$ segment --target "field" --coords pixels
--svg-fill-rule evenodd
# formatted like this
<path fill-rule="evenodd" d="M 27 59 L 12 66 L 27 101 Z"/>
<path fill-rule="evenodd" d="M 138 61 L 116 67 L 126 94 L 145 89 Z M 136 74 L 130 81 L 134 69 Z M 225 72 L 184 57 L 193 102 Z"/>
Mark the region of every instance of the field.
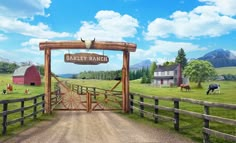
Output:
<path fill-rule="evenodd" d="M 145 95 L 164 97 L 188 98 L 206 101 L 213 102 L 221 103 L 236 104 L 236 94 L 235 96 L 236 88 L 236 81 L 217 81 L 221 86 L 221 94 L 216 94 L 206 95 L 206 91 L 209 84 L 214 82 L 208 82 L 202 83 L 202 89 L 196 88 L 196 83 L 191 83 L 192 88 L 190 92 L 181 92 L 180 88 L 176 87 L 170 88 L 164 87 L 166 88 L 161 88 L 144 84 L 140 84 L 140 80 L 136 80 L 134 81 L 130 81 L 130 92 L 139 93 Z M 201 129 L 203 122 L 202 120 L 187 116 L 180 116 L 180 133 L 198 142 L 202 142 L 202 136 Z M 111 89 L 115 85 L 117 81 L 112 81 L 90 80 L 70 80 L 71 83 L 93 87 L 99 87 L 107 89 Z M 167 128 L 173 131 L 173 124 L 170 122 L 160 122 L 160 124 L 154 124 L 152 120 L 145 118 L 140 118 L 138 111 L 137 114 L 130 115 L 126 115 L 122 114 L 123 115 L 134 120 L 148 124 L 152 126 L 157 126 L 163 128 Z M 223 117 L 232 119 L 236 120 L 236 111 L 232 110 L 228 110 L 216 108 L 211 108 L 210 113 L 211 115 Z M 223 132 L 231 134 L 236 135 L 236 126 L 228 126 L 221 124 L 211 122 L 211 128 Z M 195 105 L 187 103 L 180 103 L 180 109 L 201 113 L 203 113 L 203 106 Z M 212 137 L 211 141 L 215 143 L 231 143 L 218 138 Z M 172 102 L 160 101 L 159 105 L 170 107 L 174 107 Z M 168 116 L 173 118 L 173 114 L 162 110 L 159 114 Z M 121 90 L 121 85 L 120 84 L 115 90 Z M 146 100 L 146 102 L 153 103 L 153 100 L 150 101 Z M 153 113 L 153 108 L 149 110 Z"/>
<path fill-rule="evenodd" d="M 236 88 L 236 81 L 217 81 L 221 86 L 221 95 L 216 94 L 212 95 L 206 95 L 206 90 L 209 84 L 214 82 L 208 82 L 202 83 L 202 89 L 196 88 L 196 83 L 191 83 L 191 88 L 192 88 L 190 92 L 181 92 L 178 87 L 169 88 L 165 87 L 166 88 L 161 88 L 145 84 L 140 84 L 140 80 L 130 81 L 130 92 L 140 93 L 141 94 L 153 96 L 173 97 L 186 98 L 190 98 L 200 100 L 222 103 L 236 104 L 236 94 L 235 96 Z M 185 136 L 189 137 L 198 142 L 201 142 L 202 137 L 201 130 L 202 125 L 203 121 L 190 117 L 181 116 L 180 133 Z M 21 98 L 33 96 L 40 94 L 44 92 L 44 83 L 40 86 L 30 86 L 14 85 L 13 83 L 13 89 L 14 87 L 13 93 L 5 95 L 0 94 L 0 100 L 17 98 Z M 110 89 L 118 82 L 116 81 L 92 80 L 86 80 L 66 79 L 70 83 L 92 87 L 98 87 L 106 89 Z M 132 119 L 138 122 L 142 122 L 151 126 L 155 126 L 161 128 L 165 128 L 173 130 L 173 124 L 169 122 L 160 122 L 160 124 L 154 124 L 152 120 L 145 118 L 140 118 L 137 114 L 129 115 L 120 113 L 121 115 Z M 211 115 L 220 116 L 229 118 L 236 119 L 236 111 L 227 111 L 220 109 L 211 109 L 210 112 Z M 213 128 L 217 128 L 221 129 L 221 131 L 236 135 L 236 127 L 231 127 L 212 123 L 211 126 Z M 187 109 L 191 111 L 202 113 L 204 109 L 200 106 L 188 104 L 180 104 L 180 109 Z M 6 88 L 7 83 L 11 83 L 11 76 L 1 74 L 0 79 L 1 80 L 0 87 L 1 89 Z M 160 105 L 171 107 L 173 107 L 173 103 L 161 102 Z M 213 142 L 218 143 L 223 143 L 226 141 L 214 138 L 213 137 Z M 30 91 L 30 95 L 25 95 L 24 91 L 27 87 Z M 166 115 L 171 117 L 173 115 L 169 113 L 165 112 L 160 112 L 160 114 Z M 20 126 L 18 125 L 10 127 L 8 131 L 14 131 L 12 130 Z M 121 84 L 115 89 L 116 90 L 121 90 Z M 33 123 L 32 121 L 28 121 L 29 125 Z"/>
<path fill-rule="evenodd" d="M 231 74 L 236 75 L 236 67 L 225 67 L 221 68 L 216 68 L 216 70 L 219 75 L 226 74 Z"/>
<path fill-rule="evenodd" d="M 44 83 L 40 86 L 30 86 L 20 85 L 16 85 L 12 83 L 12 78 L 10 74 L 0 74 L 0 100 L 5 100 L 22 98 L 26 98 L 38 95 L 43 93 L 44 91 Z M 11 124 L 7 130 L 7 134 L 6 136 L 2 136 L 0 132 L 0 141 L 13 135 L 20 131 L 26 129 L 24 128 L 29 128 L 33 125 L 39 122 L 39 121 L 51 119 L 53 117 L 47 116 L 49 115 L 39 116 L 42 114 L 39 114 L 38 118 L 35 120 L 31 119 L 27 119 L 25 120 L 25 124 L 22 128 L 19 123 L 12 125 Z M 2 94 L 2 90 L 5 89 L 6 89 L 8 83 L 13 85 L 13 89 L 12 93 L 4 94 Z M 8 110 L 13 110 L 20 107 L 20 103 L 16 103 L 18 104 L 9 104 L 8 106 Z M 16 119 L 20 117 L 20 112 L 9 115 L 8 118 L 9 120 Z M 25 102 L 25 106 L 29 106 L 33 104 L 33 101 L 31 100 Z M 25 111 L 25 115 L 31 114 L 33 109 L 29 109 Z M 29 89 L 29 94 L 25 94 L 25 89 Z M 0 112 L 2 112 L 2 105 L 1 103 L 0 109 L 1 111 Z M 0 118 L 0 122 L 2 123 L 2 118 Z M 0 131 L 2 130 L 2 126 L 0 126 Z"/>

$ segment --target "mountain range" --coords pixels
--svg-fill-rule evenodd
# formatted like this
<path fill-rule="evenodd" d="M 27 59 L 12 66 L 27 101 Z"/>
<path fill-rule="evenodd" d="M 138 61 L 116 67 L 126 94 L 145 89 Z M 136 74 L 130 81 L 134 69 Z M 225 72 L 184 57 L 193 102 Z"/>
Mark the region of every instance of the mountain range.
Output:
<path fill-rule="evenodd" d="M 227 50 L 221 49 L 217 49 L 215 50 L 210 52 L 206 54 L 202 57 L 198 58 L 200 60 L 205 60 L 211 62 L 213 66 L 217 68 L 219 67 L 223 67 L 236 66 L 236 56 L 231 52 Z"/>
<path fill-rule="evenodd" d="M 235 55 L 231 52 L 227 50 L 221 49 L 217 49 L 208 53 L 201 57 L 197 58 L 197 59 L 201 60 L 205 60 L 211 62 L 213 66 L 217 68 L 220 67 L 225 67 L 236 66 L 236 55 Z M 140 62 L 133 65 L 130 65 L 130 70 L 136 70 L 144 68 L 146 68 L 150 67 L 151 63 L 152 62 L 148 59 L 145 60 Z M 8 59 L 0 57 L 0 62 L 3 62 L 14 63 Z M 64 75 L 61 76 L 69 77 L 73 75 L 74 74 L 66 74 Z"/>
<path fill-rule="evenodd" d="M 151 64 L 151 62 L 148 58 L 147 60 L 142 61 L 139 63 L 132 65 L 130 65 L 130 70 L 138 70 L 144 68 L 149 68 Z"/>
<path fill-rule="evenodd" d="M 201 57 L 197 58 L 199 60 L 205 60 L 210 62 L 215 68 L 222 67 L 227 67 L 236 66 L 236 55 L 235 55 L 231 52 L 227 50 L 221 49 L 217 49 L 208 53 Z M 135 70 L 145 68 L 150 66 L 151 65 L 151 61 L 149 60 L 143 60 L 145 61 L 141 61 L 141 62 L 130 66 L 130 70 Z M 191 60 L 193 60 L 192 58 Z"/>

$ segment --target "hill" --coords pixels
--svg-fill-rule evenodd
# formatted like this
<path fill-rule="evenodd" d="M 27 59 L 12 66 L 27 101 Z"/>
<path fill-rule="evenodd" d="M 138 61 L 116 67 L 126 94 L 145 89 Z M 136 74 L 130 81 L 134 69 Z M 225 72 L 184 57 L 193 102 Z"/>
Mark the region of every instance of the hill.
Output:
<path fill-rule="evenodd" d="M 144 68 L 149 68 L 151 64 L 151 61 L 147 59 L 148 60 L 141 61 L 140 63 L 136 63 L 136 64 L 130 66 L 130 70 L 138 70 Z"/>
<path fill-rule="evenodd" d="M 236 66 L 236 56 L 231 52 L 227 50 L 222 49 L 218 49 L 213 51 L 212 51 L 206 54 L 202 57 L 198 58 L 200 60 L 205 60 L 211 62 L 213 66 L 217 68 L 218 67 L 225 67 Z"/>

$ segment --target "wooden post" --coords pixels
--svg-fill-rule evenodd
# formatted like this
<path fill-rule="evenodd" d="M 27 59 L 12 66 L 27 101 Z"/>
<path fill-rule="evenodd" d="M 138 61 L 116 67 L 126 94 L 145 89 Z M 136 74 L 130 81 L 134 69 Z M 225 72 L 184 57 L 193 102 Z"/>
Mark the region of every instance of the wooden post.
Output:
<path fill-rule="evenodd" d="M 158 115 L 159 109 L 158 110 L 159 100 L 156 98 L 154 98 L 155 105 L 154 112 L 155 110 L 155 115 L 157 115 Z M 157 123 L 158 123 L 158 118 L 159 117 L 155 116 L 154 122 Z"/>
<path fill-rule="evenodd" d="M 132 94 L 130 94 L 130 113 L 133 113 L 133 108 L 134 104 L 133 106 L 134 95 Z"/>
<path fill-rule="evenodd" d="M 125 101 L 126 91 L 125 93 L 126 89 L 125 91 L 126 87 L 125 78 L 126 74 L 124 65 L 123 64 L 122 73 L 122 108 L 123 112 L 125 112 L 126 100 Z"/>
<path fill-rule="evenodd" d="M 37 105 L 36 107 L 37 102 L 37 98 L 34 98 L 33 104 L 34 104 L 33 112 L 34 114 L 33 119 L 36 119 L 37 115 L 36 113 L 37 111 Z"/>
<path fill-rule="evenodd" d="M 91 96 L 89 92 L 86 93 L 87 103 L 87 107 L 86 111 L 89 112 L 91 112 L 92 103 L 91 100 Z"/>
<path fill-rule="evenodd" d="M 24 100 L 22 100 L 21 103 L 21 118 L 22 118 L 21 122 L 21 126 L 25 125 L 24 124 Z"/>
<path fill-rule="evenodd" d="M 43 110 L 44 109 L 43 111 L 42 109 L 42 115 L 43 114 L 45 113 L 45 99 L 45 95 L 42 95 L 42 100 L 43 104 L 42 102 L 42 108 Z"/>
<path fill-rule="evenodd" d="M 44 76 L 45 80 L 45 113 L 47 113 L 51 114 L 51 50 L 48 48 L 46 48 L 45 51 L 45 66 L 44 64 L 45 68 L 44 66 L 45 70 L 45 78 Z"/>
<path fill-rule="evenodd" d="M 122 95 L 123 103 L 122 108 L 123 106 L 123 112 L 128 113 L 129 111 L 130 106 L 129 105 L 129 52 L 127 51 L 123 51 L 123 61 L 122 76 Z"/>
<path fill-rule="evenodd" d="M 82 96 L 83 92 L 83 86 L 81 86 L 81 92 L 80 92 Z"/>
<path fill-rule="evenodd" d="M 79 94 L 79 87 L 81 86 L 77 85 L 77 94 Z"/>
<path fill-rule="evenodd" d="M 203 143 L 210 143 L 210 139 L 209 134 L 205 133 L 203 133 Z M 209 115 L 209 106 L 204 106 L 204 114 Z M 209 128 L 209 120 L 205 119 L 204 120 L 204 126 L 205 128 Z"/>
<path fill-rule="evenodd" d="M 179 131 L 179 113 L 175 112 L 174 113 L 174 119 L 175 119 L 174 123 L 174 127 L 176 131 Z M 175 109 L 179 109 L 179 100 L 174 100 L 174 107 Z"/>
<path fill-rule="evenodd" d="M 97 88 L 93 87 L 93 94 L 95 100 L 96 98 L 96 89 Z"/>
<path fill-rule="evenodd" d="M 144 117 L 144 113 L 143 110 L 144 112 L 144 107 L 143 102 L 144 104 L 144 98 L 142 97 L 140 97 L 140 117 Z"/>
<path fill-rule="evenodd" d="M 7 130 L 7 113 L 6 113 L 8 108 L 8 104 L 6 101 L 3 105 L 3 113 L 2 118 L 3 116 L 2 123 L 2 134 L 5 135 Z"/>

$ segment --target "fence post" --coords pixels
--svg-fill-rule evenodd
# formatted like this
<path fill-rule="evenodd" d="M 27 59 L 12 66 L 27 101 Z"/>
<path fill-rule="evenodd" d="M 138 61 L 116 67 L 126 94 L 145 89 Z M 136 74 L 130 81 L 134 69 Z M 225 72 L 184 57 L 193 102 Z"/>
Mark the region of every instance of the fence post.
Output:
<path fill-rule="evenodd" d="M 97 88 L 93 87 L 93 91 L 94 99 L 96 99 L 96 89 Z"/>
<path fill-rule="evenodd" d="M 44 100 L 45 94 L 43 94 L 42 97 L 42 109 L 43 107 L 42 114 L 46 113 L 45 112 L 45 109 L 44 111 L 45 107 L 45 98 Z"/>
<path fill-rule="evenodd" d="M 83 94 L 83 86 L 81 86 L 81 94 Z"/>
<path fill-rule="evenodd" d="M 158 116 L 157 116 L 159 111 L 158 107 L 159 103 L 159 101 L 155 96 L 154 98 L 155 106 L 154 107 L 155 113 L 155 117 L 154 122 L 157 123 L 158 123 Z"/>
<path fill-rule="evenodd" d="M 209 134 L 205 133 L 203 133 L 203 143 L 210 143 L 210 139 Z M 204 106 L 204 113 L 205 115 L 209 115 L 209 106 Z M 209 120 L 208 120 L 204 118 L 204 126 L 205 128 L 209 128 Z"/>
<path fill-rule="evenodd" d="M 7 114 L 8 104 L 6 101 L 3 105 L 3 115 L 2 128 L 2 134 L 5 135 L 7 130 Z"/>
<path fill-rule="evenodd" d="M 33 101 L 34 107 L 33 111 L 34 113 L 33 119 L 36 119 L 37 115 L 36 113 L 37 111 L 37 104 L 36 106 L 37 102 L 37 98 L 34 98 L 34 103 Z"/>
<path fill-rule="evenodd" d="M 143 110 L 144 112 L 144 107 L 143 102 L 144 104 L 144 98 L 140 96 L 140 117 L 144 117 L 144 113 Z"/>
<path fill-rule="evenodd" d="M 131 92 L 130 94 L 130 113 L 133 113 L 133 109 L 134 103 L 133 105 L 134 96 Z"/>
<path fill-rule="evenodd" d="M 21 103 L 21 118 L 22 118 L 21 122 L 21 126 L 24 125 L 24 100 L 22 100 Z"/>
<path fill-rule="evenodd" d="M 79 94 L 79 87 L 81 86 L 77 85 L 77 94 Z"/>
<path fill-rule="evenodd" d="M 179 113 L 175 111 L 174 112 L 174 121 L 175 119 L 174 123 L 174 127 L 176 131 L 179 131 Z M 179 100 L 178 99 L 174 99 L 174 109 L 179 109 Z"/>

